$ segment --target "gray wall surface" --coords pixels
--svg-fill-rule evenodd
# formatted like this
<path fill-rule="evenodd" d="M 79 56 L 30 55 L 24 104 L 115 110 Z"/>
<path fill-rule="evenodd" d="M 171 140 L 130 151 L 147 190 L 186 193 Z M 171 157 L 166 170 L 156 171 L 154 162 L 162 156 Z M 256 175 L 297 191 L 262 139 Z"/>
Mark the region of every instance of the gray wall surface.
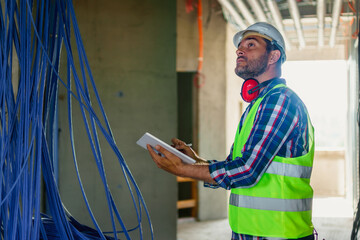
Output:
<path fill-rule="evenodd" d="M 205 83 L 202 87 L 198 89 L 199 99 L 199 129 L 198 133 L 199 149 L 198 148 L 199 155 L 207 159 L 211 159 L 224 160 L 229 150 L 226 145 L 226 58 L 226 23 L 221 13 L 221 9 L 217 1 L 203 1 L 203 28 L 204 50 L 203 76 L 205 77 Z M 197 8 L 193 11 L 188 14 L 185 9 L 185 2 L 181 0 L 177 0 L 177 71 L 196 71 L 199 47 L 198 35 Z M 225 190 L 221 189 L 212 189 L 203 187 L 203 182 L 199 182 L 198 194 L 199 202 L 198 216 L 199 220 L 217 219 L 227 217 L 227 195 Z"/>
<path fill-rule="evenodd" d="M 176 44 L 176 2 L 159 0 L 141 1 L 128 0 L 120 1 L 113 0 L 101 1 L 80 0 L 74 2 L 78 22 L 85 48 L 96 84 L 116 142 L 138 185 L 149 209 L 156 239 L 176 239 L 176 211 L 177 189 L 176 178 L 158 169 L 146 151 L 136 145 L 137 139 L 147 131 L 166 141 L 177 135 L 176 68 L 175 64 Z M 60 86 L 59 105 L 59 126 L 60 130 L 59 143 L 59 187 L 63 203 L 72 215 L 82 224 L 93 226 L 86 208 L 75 173 L 70 146 L 66 94 L 64 87 Z M 73 99 L 73 113 L 74 135 L 79 169 L 89 203 L 98 222 L 103 231 L 111 231 L 110 217 L 103 188 L 89 144 L 77 102 Z M 100 133 L 101 148 L 108 184 L 126 227 L 130 229 L 136 226 L 138 222 L 129 191 L 126 185 L 121 168 L 113 152 Z M 142 211 L 145 236 L 144 239 L 150 239 L 145 213 Z M 135 232 L 132 239 L 140 239 Z M 65 68 L 65 57 L 60 67 Z"/>

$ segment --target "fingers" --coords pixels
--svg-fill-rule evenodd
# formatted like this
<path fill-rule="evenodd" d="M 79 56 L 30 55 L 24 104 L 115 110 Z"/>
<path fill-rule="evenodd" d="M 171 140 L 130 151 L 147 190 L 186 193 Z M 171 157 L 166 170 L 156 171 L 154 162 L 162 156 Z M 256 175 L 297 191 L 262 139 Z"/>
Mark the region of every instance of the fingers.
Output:
<path fill-rule="evenodd" d="M 182 141 L 176 138 L 174 138 L 171 140 L 174 145 L 174 147 L 186 146 L 185 142 Z"/>
<path fill-rule="evenodd" d="M 162 147 L 157 145 L 154 150 L 150 145 L 147 145 L 147 148 L 152 158 L 158 167 L 166 171 L 175 175 L 179 175 L 181 171 L 181 166 L 185 164 L 183 163 L 182 163 L 181 159 L 176 156 Z M 158 155 L 156 151 L 157 151 L 162 154 L 162 156 Z"/>
<path fill-rule="evenodd" d="M 178 150 L 190 157 L 196 160 L 198 157 L 194 150 L 188 145 L 183 141 L 180 140 L 176 138 L 173 138 L 172 141 L 174 145 L 172 146 L 174 147 Z"/>
<path fill-rule="evenodd" d="M 153 147 L 148 144 L 147 143 L 147 148 L 150 154 L 153 159 L 157 159 L 159 157 L 158 153 L 155 152 L 153 148 Z"/>
<path fill-rule="evenodd" d="M 186 143 L 176 138 L 174 138 L 171 140 L 173 143 L 173 147 L 174 147 L 179 150 L 185 150 L 186 148 L 190 148 Z"/>
<path fill-rule="evenodd" d="M 151 156 L 154 160 L 154 161 L 158 162 L 162 160 L 166 160 L 176 162 L 182 161 L 172 153 L 164 148 L 158 145 L 155 147 L 155 151 L 154 148 L 152 146 L 148 145 L 147 144 L 147 148 Z M 162 157 L 161 155 L 162 153 Z"/>
<path fill-rule="evenodd" d="M 162 158 L 157 151 L 156 153 L 155 151 L 152 146 L 151 147 L 148 143 L 147 148 L 151 157 L 157 166 L 159 168 L 163 168 L 161 162 L 161 158 Z"/>
<path fill-rule="evenodd" d="M 164 155 L 164 157 L 170 160 L 174 160 L 174 158 L 177 158 L 174 154 L 162 147 L 158 145 L 155 148 L 156 150 Z"/>

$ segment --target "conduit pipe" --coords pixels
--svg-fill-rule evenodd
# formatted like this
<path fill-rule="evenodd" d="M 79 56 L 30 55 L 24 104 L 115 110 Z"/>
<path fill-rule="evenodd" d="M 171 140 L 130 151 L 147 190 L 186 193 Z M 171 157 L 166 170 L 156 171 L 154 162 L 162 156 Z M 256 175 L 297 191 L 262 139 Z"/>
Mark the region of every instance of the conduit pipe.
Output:
<path fill-rule="evenodd" d="M 318 45 L 319 47 L 323 47 L 324 45 L 324 30 L 325 12 L 325 0 L 317 0 L 317 8 L 318 26 Z"/>
<path fill-rule="evenodd" d="M 198 66 L 197 71 L 199 75 L 202 71 L 203 61 L 203 29 L 202 24 L 203 26 L 202 19 L 202 0 L 198 0 L 198 12 L 197 10 L 198 16 L 198 26 L 199 44 L 199 51 L 198 62 Z"/>
<path fill-rule="evenodd" d="M 256 15 L 258 20 L 263 22 L 267 22 L 267 19 L 263 11 L 261 6 L 260 5 L 257 0 L 248 0 L 248 2 L 251 6 L 251 7 L 254 11 Z"/>
<path fill-rule="evenodd" d="M 330 47 L 334 47 L 335 45 L 336 32 L 337 30 L 340 14 L 342 5 L 342 0 L 335 0 L 332 12 L 332 26 L 331 30 L 330 39 L 329 43 Z"/>
<path fill-rule="evenodd" d="M 284 39 L 287 51 L 291 49 L 291 44 L 287 37 L 285 33 L 284 26 L 282 20 L 281 14 L 277 4 L 276 5 L 276 0 L 267 0 L 267 4 L 277 27 L 279 31 L 282 35 Z"/>
<path fill-rule="evenodd" d="M 300 20 L 300 15 L 299 10 L 297 4 L 295 0 L 288 0 L 289 7 L 290 13 L 294 21 L 295 26 L 297 33 L 297 34 L 299 41 L 299 46 L 300 48 L 304 48 L 306 44 L 305 45 L 305 41 L 304 37 Z"/>
<path fill-rule="evenodd" d="M 252 14 L 248 9 L 246 5 L 244 4 L 243 0 L 235 0 L 232 2 L 234 2 L 236 6 L 239 10 L 243 16 L 250 25 L 255 23 L 255 20 Z"/>
<path fill-rule="evenodd" d="M 244 21 L 231 4 L 226 0 L 218 0 L 218 1 L 229 13 L 233 18 L 238 26 L 242 29 L 245 29 L 247 27 Z"/>

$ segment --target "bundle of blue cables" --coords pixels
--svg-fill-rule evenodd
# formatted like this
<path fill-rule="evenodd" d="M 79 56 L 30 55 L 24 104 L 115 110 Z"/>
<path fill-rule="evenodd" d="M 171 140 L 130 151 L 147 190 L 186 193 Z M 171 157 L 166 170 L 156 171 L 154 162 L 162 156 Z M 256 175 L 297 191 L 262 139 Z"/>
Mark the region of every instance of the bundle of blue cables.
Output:
<path fill-rule="evenodd" d="M 131 231 L 137 231 L 139 237 L 143 239 L 142 223 L 145 211 L 147 224 L 153 240 L 153 231 L 148 211 L 140 191 L 115 141 L 92 76 L 76 19 L 74 8 L 71 0 L 7 0 L 0 2 L 0 42 L 1 46 L 0 69 L 1 78 L 0 83 L 0 239 L 121 239 L 131 239 Z M 84 226 L 73 218 L 61 201 L 58 189 L 55 160 L 58 156 L 57 141 L 58 88 L 61 83 L 67 91 L 69 131 L 75 169 L 82 194 L 94 227 Z M 78 169 L 74 144 L 72 109 L 72 101 L 79 105 L 92 151 L 104 188 L 111 222 L 112 230 L 105 233 L 101 230 L 88 202 Z M 117 158 L 128 187 L 136 214 L 137 226 L 128 228 L 123 220 L 108 187 L 99 141 L 99 134 L 103 135 Z M 66 80 L 60 79 L 59 68 L 61 50 L 66 52 L 67 59 Z M 43 182 L 49 213 L 41 213 L 41 182 Z M 75 66 L 70 38 L 72 32 L 75 39 L 80 71 Z M 90 92 L 95 92 L 95 102 L 91 102 Z M 100 109 L 100 117 L 95 113 L 94 105 Z M 18 68 L 18 74 L 13 73 Z"/>

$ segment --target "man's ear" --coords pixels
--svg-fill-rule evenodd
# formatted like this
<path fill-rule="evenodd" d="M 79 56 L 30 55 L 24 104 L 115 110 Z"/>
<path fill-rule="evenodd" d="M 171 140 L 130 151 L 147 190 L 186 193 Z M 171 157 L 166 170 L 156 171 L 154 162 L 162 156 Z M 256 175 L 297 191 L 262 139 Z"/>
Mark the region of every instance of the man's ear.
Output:
<path fill-rule="evenodd" d="M 281 56 L 281 52 L 278 50 L 274 50 L 270 52 L 269 60 L 269 64 L 273 64 L 277 62 L 280 58 Z"/>

